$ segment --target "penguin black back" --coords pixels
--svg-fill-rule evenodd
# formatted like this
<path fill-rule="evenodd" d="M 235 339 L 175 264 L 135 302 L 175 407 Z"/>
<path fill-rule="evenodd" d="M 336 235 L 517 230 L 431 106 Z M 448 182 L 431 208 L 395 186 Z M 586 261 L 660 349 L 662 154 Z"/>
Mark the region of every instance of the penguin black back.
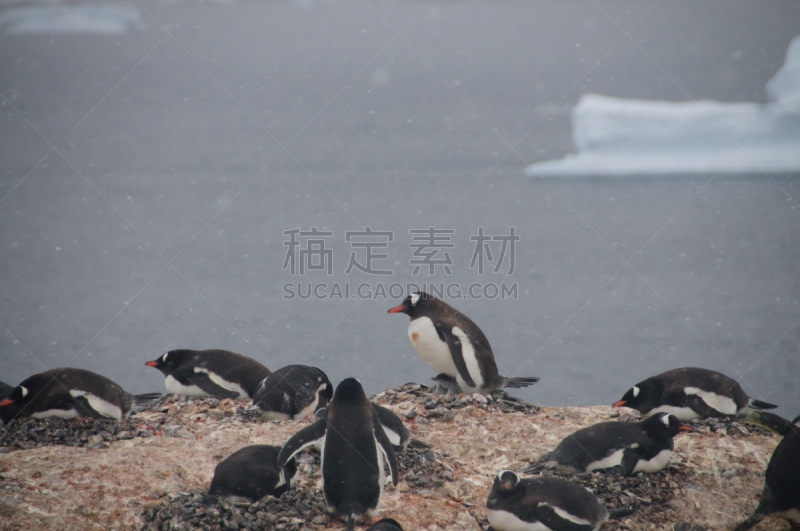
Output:
<path fill-rule="evenodd" d="M 246 411 L 260 412 L 261 420 L 275 420 L 298 419 L 312 414 L 319 409 L 326 406 L 333 394 L 333 387 L 326 374 L 320 368 L 303 365 L 289 365 L 275 371 L 270 374 L 260 383 L 253 399 L 253 406 Z"/>
<path fill-rule="evenodd" d="M 674 448 L 673 438 L 680 430 L 690 430 L 675 417 L 665 413 L 660 413 L 642 421 L 633 423 L 613 421 L 599 423 L 578 430 L 563 439 L 554 450 L 541 458 L 534 464 L 523 470 L 528 473 L 537 472 L 545 468 L 559 468 L 569 471 L 590 472 L 594 470 L 602 470 L 627 475 L 640 471 L 652 473 L 662 469 L 668 462 Z"/>
<path fill-rule="evenodd" d="M 521 529 L 554 529 L 587 530 L 598 528 L 609 516 L 608 511 L 598 499 L 584 487 L 559 478 L 551 477 L 541 477 L 521 479 L 514 471 L 503 470 L 496 477 L 486 503 L 489 522 L 496 531 L 513 531 Z M 542 527 L 534 526 L 538 522 Z"/>
<path fill-rule="evenodd" d="M 347 520 L 349 529 L 353 527 L 356 519 L 365 514 L 372 514 L 380 502 L 384 480 L 384 464 L 388 461 L 394 485 L 398 480 L 398 468 L 394 450 L 378 418 L 378 413 L 366 396 L 360 383 L 355 378 L 347 378 L 337 386 L 328 407 L 320 411 L 319 418 L 312 424 L 294 434 L 284 445 L 278 456 L 278 466 L 304 448 L 323 440 L 322 457 L 323 490 L 329 509 L 336 512 Z"/>
<path fill-rule="evenodd" d="M 737 381 L 719 372 L 697 367 L 684 367 L 665 372 L 648 378 L 638 383 L 628 390 L 614 406 L 619 407 L 624 406 L 636 409 L 646 416 L 661 412 L 670 413 L 685 421 L 704 417 L 725 417 L 733 415 L 748 407 L 755 409 L 771 409 L 778 406 L 751 398 Z"/>
<path fill-rule="evenodd" d="M 775 449 L 766 469 L 763 493 L 760 501 L 754 513 L 747 519 L 739 524 L 734 531 L 743 531 L 755 525 L 768 515 L 777 514 L 787 519 L 800 522 L 800 415 L 792 421 L 792 425 L 786 433 Z"/>
<path fill-rule="evenodd" d="M 265 445 L 251 445 L 243 448 L 235 452 L 216 465 L 209 491 L 209 495 L 242 498 L 250 502 L 254 502 L 269 494 L 279 497 L 291 487 L 296 476 L 297 466 L 294 458 L 288 460 L 282 469 L 277 468 L 277 457 L 281 448 L 275 446 Z"/>
<path fill-rule="evenodd" d="M 155 360 L 148 361 L 145 365 L 159 369 L 165 376 L 165 386 L 169 392 L 178 395 L 203 397 L 210 396 L 221 398 L 252 398 L 262 380 L 270 374 L 269 369 L 251 358 L 234 352 L 218 349 L 201 350 L 178 349 L 167 352 Z"/>
<path fill-rule="evenodd" d="M 15 417 L 25 417 L 30 416 L 41 418 L 56 416 L 64 418 L 87 417 L 106 417 L 118 420 L 129 412 L 133 403 L 132 396 L 110 379 L 90 371 L 76 368 L 59 368 L 32 375 L 13 389 L 6 399 L 0 402 L 0 416 L 5 424 Z"/>

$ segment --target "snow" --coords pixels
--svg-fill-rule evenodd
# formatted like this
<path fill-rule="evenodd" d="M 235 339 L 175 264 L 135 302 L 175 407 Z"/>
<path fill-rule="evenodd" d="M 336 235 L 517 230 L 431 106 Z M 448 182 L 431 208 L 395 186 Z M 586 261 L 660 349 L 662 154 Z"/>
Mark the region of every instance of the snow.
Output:
<path fill-rule="evenodd" d="M 795 37 L 789 47 L 784 65 L 766 85 L 767 104 L 749 102 L 727 103 L 711 101 L 672 102 L 615 98 L 596 94 L 585 94 L 572 111 L 573 141 L 579 152 L 561 159 L 532 164 L 527 167 L 526 173 L 531 176 L 564 176 L 697 173 L 800 172 L 800 37 Z"/>
<path fill-rule="evenodd" d="M 145 25 L 140 11 L 133 7 L 114 5 L 81 4 L 71 5 L 41 5 L 20 7 L 9 9 L 0 14 L 0 33 L 11 35 L 44 33 L 57 34 L 99 34 L 108 35 L 121 34 L 144 29 Z"/>

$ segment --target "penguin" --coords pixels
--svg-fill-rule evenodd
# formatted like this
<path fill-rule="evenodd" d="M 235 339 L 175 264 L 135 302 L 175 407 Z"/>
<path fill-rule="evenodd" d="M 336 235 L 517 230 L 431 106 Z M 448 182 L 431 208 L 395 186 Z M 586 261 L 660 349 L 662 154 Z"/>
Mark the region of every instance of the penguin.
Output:
<path fill-rule="evenodd" d="M 252 398 L 260 382 L 270 374 L 270 370 L 251 358 L 229 351 L 214 349 L 201 351 L 182 349 L 168 352 L 154 360 L 146 362 L 147 366 L 158 368 L 165 376 L 165 386 L 167 391 L 176 395 L 241 399 Z"/>
<path fill-rule="evenodd" d="M 553 451 L 543 456 L 535 463 L 522 470 L 526 473 L 537 472 L 545 468 L 558 468 L 570 473 L 602 470 L 617 475 L 630 475 L 640 471 L 651 473 L 659 471 L 667 465 L 674 448 L 673 438 L 680 430 L 691 431 L 689 427 L 683 425 L 675 416 L 665 413 L 660 413 L 640 422 L 602 422 L 579 430 L 564 438 Z"/>
<path fill-rule="evenodd" d="M 609 517 L 609 513 L 605 506 L 586 488 L 563 479 L 552 477 L 541 477 L 521 479 L 518 474 L 510 470 L 503 470 L 496 476 L 487 500 L 488 520 L 494 531 L 598 530 Z"/>
<path fill-rule="evenodd" d="M 372 403 L 368 400 L 360 383 L 354 378 L 346 378 L 336 387 L 333 397 L 322 417 L 311 425 L 299 431 L 284 444 L 278 456 L 278 468 L 283 467 L 288 460 L 304 448 L 322 440 L 322 469 L 323 491 L 329 510 L 337 513 L 347 520 L 348 530 L 354 529 L 356 520 L 365 514 L 373 516 L 381 498 L 384 481 L 384 463 L 388 462 L 393 484 L 398 483 L 398 466 L 394 450 L 379 421 Z"/>
<path fill-rule="evenodd" d="M 800 520 L 800 415 L 794 420 L 775 449 L 767 466 L 763 491 L 760 502 L 751 516 L 737 525 L 733 531 L 743 531 L 752 527 L 769 515 L 775 514 L 793 522 L 793 529 Z"/>
<path fill-rule="evenodd" d="M 269 494 L 277 498 L 294 485 L 297 474 L 297 464 L 294 458 L 288 460 L 282 469 L 277 468 L 277 458 L 280 451 L 280 447 L 268 445 L 252 445 L 239 449 L 215 466 L 214 475 L 209 490 L 209 495 L 223 497 L 235 502 L 240 501 L 250 503 L 255 502 Z"/>
<path fill-rule="evenodd" d="M 626 406 L 637 410 L 646 417 L 660 412 L 671 413 L 683 421 L 707 417 L 729 417 L 738 413 L 747 407 L 760 410 L 777 408 L 776 405 L 754 399 L 748 396 L 741 387 L 738 382 L 721 373 L 703 368 L 687 367 L 670 370 L 648 378 L 638 383 L 628 390 L 618 402 L 614 403 L 614 407 Z"/>
<path fill-rule="evenodd" d="M 395 519 L 391 518 L 383 518 L 370 527 L 369 527 L 367 531 L 403 531 L 402 526 Z"/>
<path fill-rule="evenodd" d="M 84 417 L 120 419 L 131 412 L 132 408 L 146 406 L 148 402 L 160 397 L 159 393 L 132 395 L 110 379 L 90 371 L 77 368 L 61 368 L 50 370 L 30 376 L 16 387 L 11 392 L 0 404 L 0 417 L 5 424 L 14 418 L 30 417 L 39 418 L 55 417 L 68 418 Z"/>
<path fill-rule="evenodd" d="M 433 393 L 437 395 L 454 396 L 458 395 L 461 391 L 458 383 L 455 378 L 443 373 L 441 373 L 432 378 L 432 380 L 437 383 Z"/>
<path fill-rule="evenodd" d="M 325 373 L 318 368 L 304 365 L 289 365 L 271 373 L 261 382 L 253 398 L 253 405 L 245 409 L 245 416 L 255 416 L 259 421 L 299 419 L 312 414 L 320 408 L 325 407 L 333 394 L 333 386 Z"/>
<path fill-rule="evenodd" d="M 539 377 L 519 377 L 509 378 L 499 375 L 493 353 L 487 338 L 476 324 L 467 317 L 446 303 L 424 292 L 410 294 L 399 306 L 389 309 L 388 313 L 406 313 L 410 318 L 408 333 L 411 343 L 423 359 L 438 373 L 442 373 L 455 379 L 461 391 L 468 394 L 476 393 L 487 394 L 503 387 L 514 388 L 526 387 L 538 381 Z"/>

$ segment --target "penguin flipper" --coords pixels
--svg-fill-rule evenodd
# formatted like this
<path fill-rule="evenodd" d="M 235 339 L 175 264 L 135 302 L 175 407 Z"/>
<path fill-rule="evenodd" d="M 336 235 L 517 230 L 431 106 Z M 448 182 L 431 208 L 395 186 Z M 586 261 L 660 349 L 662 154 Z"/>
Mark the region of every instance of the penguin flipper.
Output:
<path fill-rule="evenodd" d="M 327 424 L 327 417 L 319 420 L 295 433 L 283 446 L 280 451 L 277 458 L 277 465 L 278 469 L 282 469 L 293 456 L 305 448 L 314 444 L 325 436 Z"/>
<path fill-rule="evenodd" d="M 185 380 L 189 386 L 193 385 L 198 387 L 205 392 L 212 396 L 219 398 L 230 398 L 234 399 L 239 397 L 239 393 L 228 389 L 219 385 L 213 381 L 207 373 L 203 372 L 186 371 L 173 375 L 178 381 Z"/>
<path fill-rule="evenodd" d="M 731 418 L 731 415 L 726 414 L 719 411 L 705 402 L 700 396 L 694 395 L 687 395 L 684 401 L 686 407 L 690 408 L 703 418 L 713 417 L 716 418 Z"/>
<path fill-rule="evenodd" d="M 382 450 L 390 468 L 390 472 L 392 476 L 392 483 L 396 486 L 399 480 L 398 465 L 395 453 L 393 447 L 380 422 L 376 420 L 373 426 L 373 433 Z"/>
<path fill-rule="evenodd" d="M 476 387 L 474 381 L 470 375 L 463 356 L 463 345 L 460 339 L 453 334 L 447 326 L 440 322 L 435 322 L 434 325 L 440 337 L 443 337 L 450 351 L 451 356 L 460 376 L 471 387 Z"/>

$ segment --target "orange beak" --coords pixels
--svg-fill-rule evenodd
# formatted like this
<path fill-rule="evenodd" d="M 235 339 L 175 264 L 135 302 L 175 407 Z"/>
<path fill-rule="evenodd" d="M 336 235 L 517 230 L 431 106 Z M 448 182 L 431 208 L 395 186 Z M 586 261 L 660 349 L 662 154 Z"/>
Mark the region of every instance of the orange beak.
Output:
<path fill-rule="evenodd" d="M 626 402 L 627 401 L 622 400 L 620 401 L 619 401 L 614 404 L 613 403 L 613 407 L 619 407 L 623 406 Z"/>
<path fill-rule="evenodd" d="M 687 426 L 682 426 L 678 429 L 682 430 L 687 431 L 693 431 L 691 427 Z"/>
<path fill-rule="evenodd" d="M 157 361 L 148 361 L 147 363 L 146 361 L 146 366 L 155 367 L 159 366 Z"/>
<path fill-rule="evenodd" d="M 7 399 L 0 402 L 0 407 L 9 405 L 10 404 L 14 403 L 14 401 L 10 399 Z"/>
<path fill-rule="evenodd" d="M 397 313 L 402 311 L 403 309 L 403 305 L 399 305 L 401 306 L 398 306 L 389 310 L 388 309 L 388 313 Z"/>

